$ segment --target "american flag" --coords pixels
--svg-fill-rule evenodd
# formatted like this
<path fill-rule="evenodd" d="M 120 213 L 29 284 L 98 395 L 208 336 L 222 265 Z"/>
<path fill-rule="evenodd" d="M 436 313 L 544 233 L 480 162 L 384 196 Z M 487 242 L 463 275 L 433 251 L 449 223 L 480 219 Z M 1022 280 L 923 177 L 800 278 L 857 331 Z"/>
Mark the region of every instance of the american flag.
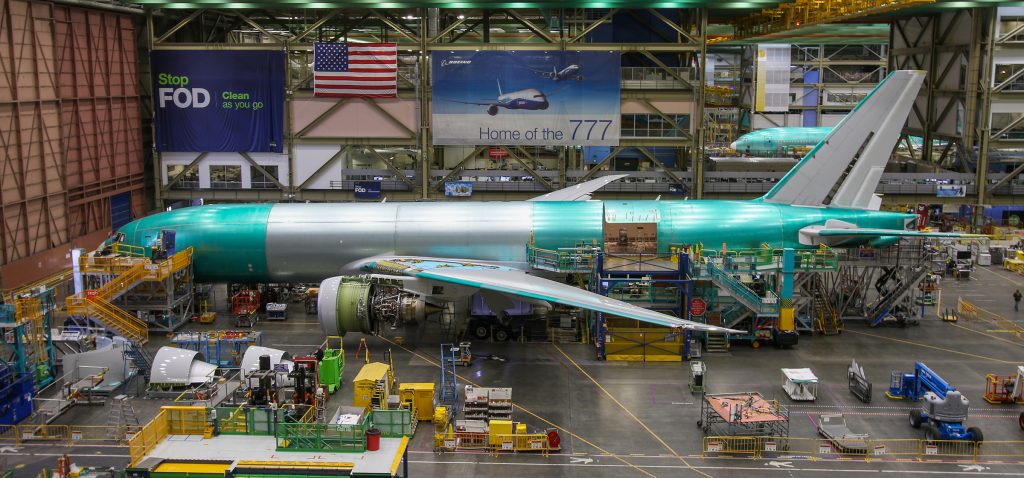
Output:
<path fill-rule="evenodd" d="M 329 97 L 365 97 L 388 98 L 397 96 L 397 43 L 314 43 L 314 96 Z"/>

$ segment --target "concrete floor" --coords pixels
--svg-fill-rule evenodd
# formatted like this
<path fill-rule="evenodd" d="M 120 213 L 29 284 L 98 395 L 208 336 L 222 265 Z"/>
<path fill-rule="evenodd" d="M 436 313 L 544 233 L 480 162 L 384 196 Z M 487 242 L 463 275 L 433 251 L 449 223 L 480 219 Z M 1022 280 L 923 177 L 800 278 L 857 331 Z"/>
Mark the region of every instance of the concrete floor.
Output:
<path fill-rule="evenodd" d="M 412 442 L 409 455 L 411 476 L 522 476 L 529 473 L 545 476 L 699 476 L 732 477 L 755 475 L 821 476 L 829 474 L 896 473 L 918 476 L 966 473 L 1024 477 L 1024 468 L 1018 462 L 982 462 L 979 468 L 966 468 L 968 463 L 768 460 L 700 458 L 701 431 L 697 428 L 701 397 L 687 391 L 686 367 L 678 363 L 596 362 L 592 346 L 474 342 L 473 351 L 478 358 L 493 354 L 506 358 L 505 362 L 477 358 L 470 367 L 459 368 L 460 384 L 513 387 L 514 419 L 525 422 L 531 430 L 560 427 L 564 452 L 550 456 L 459 453 L 433 454 L 430 427 L 423 427 Z M 814 424 L 817 414 L 836 411 L 846 414 L 852 428 L 879 438 L 921 438 L 921 431 L 910 428 L 907 417 L 911 405 L 884 397 L 891 370 L 911 370 L 915 361 L 923 361 L 966 394 L 973 408 L 967 425 L 982 428 L 986 441 L 1024 440 L 1015 418 L 1024 406 L 991 406 L 982 400 L 986 373 L 1010 374 L 1024 359 L 1024 339 L 994 330 L 986 323 L 942 323 L 931 308 L 919 327 L 870 329 L 862 323 L 850 323 L 838 337 L 803 336 L 797 348 L 785 350 L 738 345 L 725 355 L 707 355 L 709 393 L 757 391 L 791 406 L 791 437 L 816 437 Z M 386 348 L 393 351 L 397 378 L 406 382 L 438 381 L 439 335 L 435 323 L 388 334 L 405 336 L 405 347 L 395 346 L 383 337 L 367 337 L 373 359 L 381 359 Z M 979 268 L 970 282 L 943 281 L 943 306 L 953 305 L 957 295 L 1017 322 L 1024 322 L 1024 312 L 1013 312 L 1011 295 L 1016 287 L 1024 290 L 1024 279 L 995 267 Z M 16 450 L 0 448 L 10 465 L 19 467 L 16 476 L 33 476 L 41 466 L 53 466 L 60 453 L 71 453 L 77 465 L 122 466 L 128 461 L 126 448 L 25 445 Z M 316 319 L 295 313 L 285 322 L 261 322 L 257 327 L 264 332 L 264 345 L 302 354 L 323 341 Z M 780 367 L 811 367 L 821 381 L 817 402 L 798 404 L 790 402 L 782 391 Z M 876 388 L 871 405 L 862 404 L 847 391 L 846 370 L 851 359 L 859 361 Z M 361 363 L 353 357 L 361 335 L 351 334 L 345 338 L 345 385 L 332 399 L 332 406 L 351 402 L 351 382 Z M 107 419 L 105 408 L 74 408 L 61 422 L 101 424 Z M 166 402 L 141 399 L 134 402 L 141 418 L 146 421 Z M 227 328 L 225 315 L 222 323 L 188 328 Z M 152 348 L 167 342 L 165 337 L 153 337 Z"/>

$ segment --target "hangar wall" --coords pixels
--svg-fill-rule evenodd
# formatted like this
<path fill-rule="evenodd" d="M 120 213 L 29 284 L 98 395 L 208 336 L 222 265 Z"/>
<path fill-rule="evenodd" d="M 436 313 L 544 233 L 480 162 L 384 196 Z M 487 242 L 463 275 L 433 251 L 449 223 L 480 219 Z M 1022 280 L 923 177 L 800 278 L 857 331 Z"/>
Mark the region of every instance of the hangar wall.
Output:
<path fill-rule="evenodd" d="M 145 211 L 143 161 L 136 65 L 135 32 L 131 16 L 27 0 L 0 0 L 0 24 L 6 32 L 0 36 L 0 221 L 0 287 L 11 288 L 38 280 L 67 266 L 70 247 L 93 247 L 110 233 L 112 218 L 140 217 Z"/>

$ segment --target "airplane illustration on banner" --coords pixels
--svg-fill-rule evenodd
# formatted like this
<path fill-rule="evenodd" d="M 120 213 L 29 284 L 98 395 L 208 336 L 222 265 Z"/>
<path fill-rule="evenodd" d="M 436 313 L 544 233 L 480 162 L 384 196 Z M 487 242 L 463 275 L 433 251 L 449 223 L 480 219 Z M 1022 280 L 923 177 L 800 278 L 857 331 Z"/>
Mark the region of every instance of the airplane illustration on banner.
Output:
<path fill-rule="evenodd" d="M 454 100 L 449 100 L 459 103 L 473 105 L 487 106 L 487 113 L 492 116 L 496 116 L 500 108 L 504 108 L 510 110 L 546 110 L 549 106 L 547 95 L 539 90 L 534 88 L 530 88 L 504 93 L 499 80 L 497 81 L 498 95 L 495 102 L 473 102 Z"/>
<path fill-rule="evenodd" d="M 557 82 L 574 79 L 577 81 L 582 81 L 583 77 L 580 73 L 581 67 L 576 64 L 572 64 L 561 70 L 557 70 L 556 67 L 552 66 L 552 72 L 530 68 L 532 71 L 539 74 L 545 78 L 551 79 Z"/>

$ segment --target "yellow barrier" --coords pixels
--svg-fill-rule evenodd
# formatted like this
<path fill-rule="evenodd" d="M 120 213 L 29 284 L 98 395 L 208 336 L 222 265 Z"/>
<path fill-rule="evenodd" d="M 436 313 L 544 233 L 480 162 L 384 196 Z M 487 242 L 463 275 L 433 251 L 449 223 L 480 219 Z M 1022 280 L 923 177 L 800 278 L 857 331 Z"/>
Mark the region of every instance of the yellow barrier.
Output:
<path fill-rule="evenodd" d="M 1024 460 L 1024 446 L 1018 441 L 985 441 L 977 446 L 977 456 L 992 459 L 1008 461 L 1012 460 L 1016 461 L 1020 461 Z"/>
<path fill-rule="evenodd" d="M 921 452 L 921 441 L 916 439 L 872 439 L 868 441 L 869 451 L 869 459 L 917 460 Z"/>
<path fill-rule="evenodd" d="M 491 445 L 492 452 L 539 452 L 546 455 L 551 450 L 548 443 L 547 435 L 542 433 L 536 434 L 527 434 L 495 435 L 495 443 Z"/>
<path fill-rule="evenodd" d="M 922 449 L 920 457 L 921 460 L 935 460 L 958 459 L 962 460 L 967 459 L 976 460 L 978 448 L 976 442 L 961 440 L 936 440 L 934 441 L 922 441 L 921 445 Z"/>
<path fill-rule="evenodd" d="M 445 451 L 453 451 L 457 449 L 470 450 L 483 450 L 488 448 L 488 437 L 486 433 L 467 432 L 454 432 L 449 429 L 447 432 L 435 434 L 435 445 L 437 449 Z"/>
<path fill-rule="evenodd" d="M 127 441 L 126 437 L 109 437 L 109 428 L 104 426 L 54 425 L 0 425 L 0 429 L 5 429 L 0 434 L 0 444 L 9 444 L 18 445 L 28 442 L 55 442 L 68 445 L 79 444 L 85 442 L 124 445 Z M 126 434 L 131 435 L 139 431 L 139 427 L 133 428 L 129 427 Z"/>
<path fill-rule="evenodd" d="M 992 323 L 997 330 L 1007 333 L 1012 334 L 1018 338 L 1024 338 L 1024 328 L 1015 322 L 993 312 L 987 310 L 961 298 L 958 298 L 956 308 L 958 315 L 966 320 L 984 320 Z"/>
<path fill-rule="evenodd" d="M 168 428 L 166 416 L 166 412 L 162 409 L 156 417 L 143 427 L 140 432 L 134 435 L 129 442 L 130 465 L 134 466 L 140 461 L 159 443 L 168 435 Z"/>
<path fill-rule="evenodd" d="M 719 436 L 705 437 L 703 443 L 702 456 L 724 456 L 749 455 L 752 459 L 758 457 L 761 449 L 760 446 L 761 437 Z"/>
<path fill-rule="evenodd" d="M 827 459 L 919 461 L 974 461 L 997 460 L 1001 461 L 1024 460 L 1024 441 L 998 441 L 978 443 L 958 440 L 876 439 L 831 440 L 820 438 L 758 437 L 728 436 L 709 436 L 703 438 L 702 457 L 739 457 L 772 459 L 779 458 L 818 460 Z"/>
<path fill-rule="evenodd" d="M 164 406 L 154 419 L 149 422 L 129 440 L 130 463 L 133 467 L 137 463 L 168 435 L 203 435 L 205 429 L 207 411 L 205 407 L 185 406 Z"/>
<path fill-rule="evenodd" d="M 167 430 L 169 435 L 180 435 L 203 434 L 206 426 L 206 407 L 198 406 L 164 406 L 161 411 L 166 413 L 167 419 Z"/>

